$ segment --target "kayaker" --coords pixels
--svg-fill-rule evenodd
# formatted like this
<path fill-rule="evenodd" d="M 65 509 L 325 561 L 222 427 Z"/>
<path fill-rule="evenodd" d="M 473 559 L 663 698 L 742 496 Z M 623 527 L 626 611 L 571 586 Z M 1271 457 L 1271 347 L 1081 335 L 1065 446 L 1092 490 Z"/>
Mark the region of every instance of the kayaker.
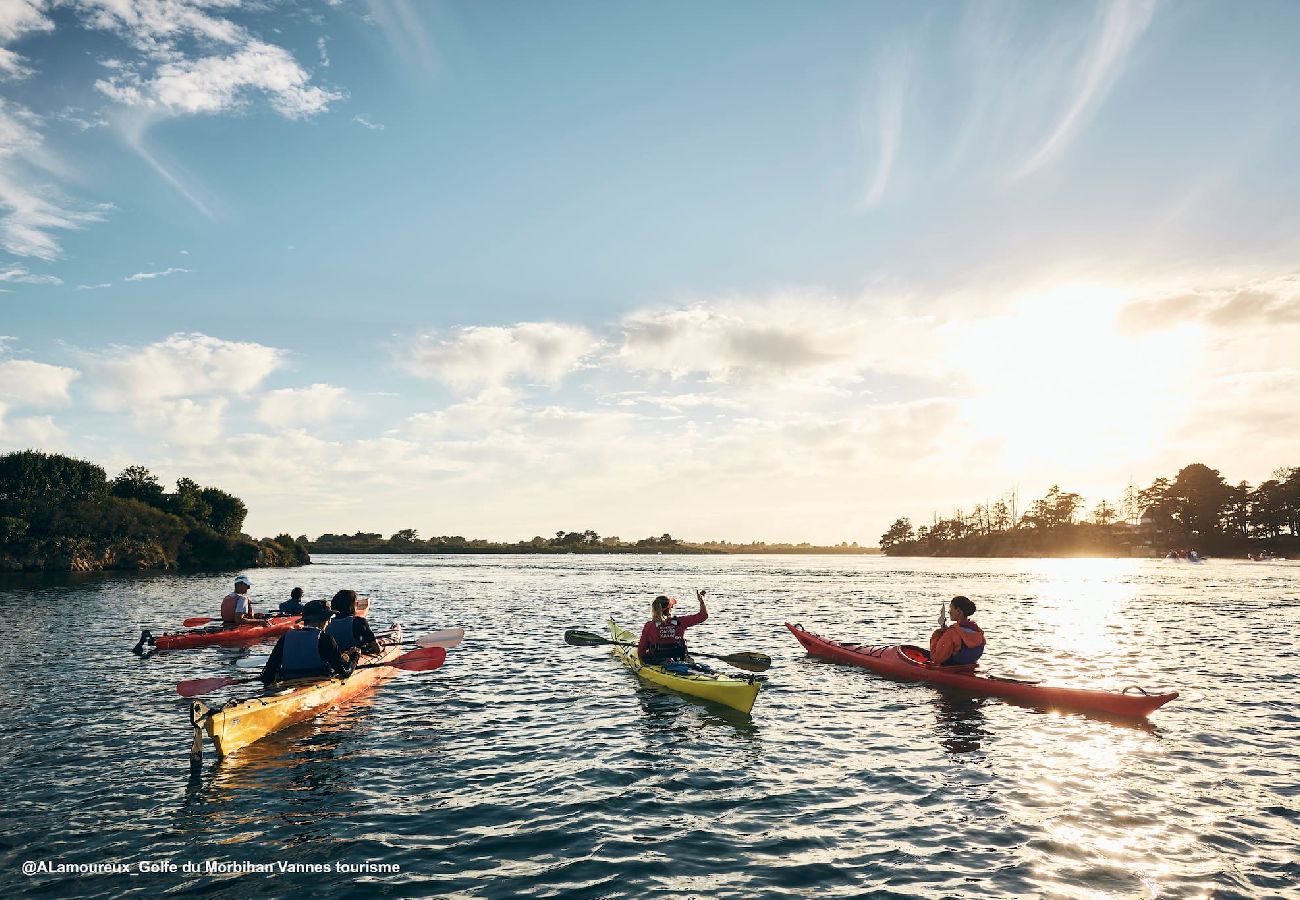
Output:
<path fill-rule="evenodd" d="M 702 671 L 710 671 L 707 667 L 690 661 L 684 636 L 686 628 L 706 622 L 708 615 L 703 590 L 697 590 L 699 609 L 696 614 L 685 616 L 675 616 L 671 614 L 672 607 L 676 605 L 676 599 L 663 595 L 657 596 L 652 603 L 652 618 L 645 623 L 637 646 L 638 657 L 644 664 L 687 664 Z"/>
<path fill-rule="evenodd" d="M 265 617 L 255 614 L 249 596 L 252 585 L 251 579 L 246 575 L 241 574 L 235 578 L 233 592 L 224 597 L 221 604 L 221 619 L 225 627 L 238 627 L 253 624 L 266 625 Z"/>
<path fill-rule="evenodd" d="M 331 606 L 335 615 L 334 620 L 327 626 L 326 633 L 335 639 L 341 651 L 346 652 L 356 650 L 369 654 L 377 654 L 382 650 L 365 617 L 357 615 L 358 596 L 356 591 L 344 589 L 337 592 L 331 601 Z"/>
<path fill-rule="evenodd" d="M 965 596 L 954 596 L 948 606 L 947 613 L 953 624 L 947 625 L 941 614 L 940 627 L 933 632 L 930 639 L 930 658 L 933 665 L 971 665 L 978 661 L 985 649 L 985 638 L 981 628 L 970 618 L 976 611 L 976 604 Z"/>
<path fill-rule="evenodd" d="M 303 608 L 302 598 L 305 590 L 301 587 L 294 587 L 291 592 L 290 599 L 282 602 L 279 606 L 279 611 L 284 614 L 289 615 L 300 615 Z"/>
<path fill-rule="evenodd" d="M 261 673 L 261 680 L 267 685 L 290 679 L 336 676 L 346 678 L 352 673 L 353 661 L 339 651 L 337 643 L 325 630 L 332 616 L 329 606 L 322 600 L 314 600 L 304 605 L 302 615 L 302 627 L 293 629 L 280 637 Z"/>

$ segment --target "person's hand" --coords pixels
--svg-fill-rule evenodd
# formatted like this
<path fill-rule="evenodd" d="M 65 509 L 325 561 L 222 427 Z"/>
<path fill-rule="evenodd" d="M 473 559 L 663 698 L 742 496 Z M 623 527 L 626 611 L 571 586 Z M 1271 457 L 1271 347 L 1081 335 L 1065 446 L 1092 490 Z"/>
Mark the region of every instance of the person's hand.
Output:
<path fill-rule="evenodd" d="M 703 602 L 706 591 L 700 588 L 697 592 L 697 600 Z"/>

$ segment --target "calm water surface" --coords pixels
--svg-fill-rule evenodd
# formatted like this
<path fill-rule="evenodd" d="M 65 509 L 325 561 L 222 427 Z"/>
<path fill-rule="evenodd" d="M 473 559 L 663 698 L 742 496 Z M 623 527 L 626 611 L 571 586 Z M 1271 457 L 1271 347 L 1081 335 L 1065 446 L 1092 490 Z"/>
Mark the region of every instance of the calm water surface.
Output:
<path fill-rule="evenodd" d="M 375 623 L 401 621 L 413 632 L 464 624 L 469 636 L 437 673 L 398 676 L 369 698 L 273 736 L 189 776 L 187 708 L 173 684 L 191 676 L 239 673 L 233 662 L 248 650 L 198 649 L 138 659 L 129 653 L 139 623 L 159 627 L 216 609 L 228 578 L 182 576 L 0 581 L 0 601 L 11 614 L 0 626 L 9 687 L 0 698 L 0 886 L 6 896 L 101 896 L 165 892 L 237 897 L 315 892 L 326 896 L 563 897 L 961 895 L 1094 897 L 1297 896 L 1300 886 L 1300 719 L 1297 713 L 1300 565 L 1237 562 L 935 560 L 811 557 L 373 557 L 321 557 L 310 569 L 255 573 L 255 599 L 279 601 L 297 583 L 318 597 L 348 585 L 376 596 Z M 1174 687 L 1183 694 L 1142 728 L 955 695 L 808 658 L 781 625 L 788 619 L 830 636 L 869 642 L 924 641 L 942 599 L 968 593 L 989 636 L 989 667 L 1089 688 Z M 564 627 L 600 628 L 611 613 L 636 626 L 660 590 L 688 599 L 696 586 L 710 589 L 711 620 L 690 633 L 697 650 L 769 652 L 775 663 L 751 718 L 640 685 L 605 651 L 566 647 Z M 138 874 L 138 863 L 372 863 L 399 866 L 397 874 Z M 133 874 L 22 874 L 27 862 L 132 864 Z"/>

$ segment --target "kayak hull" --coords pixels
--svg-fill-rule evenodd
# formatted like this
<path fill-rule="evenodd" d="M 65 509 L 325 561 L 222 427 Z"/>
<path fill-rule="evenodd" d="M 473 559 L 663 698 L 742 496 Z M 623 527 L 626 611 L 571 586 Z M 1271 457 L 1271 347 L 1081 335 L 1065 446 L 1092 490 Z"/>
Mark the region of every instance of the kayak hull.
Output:
<path fill-rule="evenodd" d="M 761 681 L 753 678 L 735 678 L 724 675 L 712 675 L 701 673 L 683 676 L 669 672 L 659 666 L 642 664 L 634 647 L 614 646 L 613 651 L 615 656 L 641 680 L 694 697 L 718 703 L 747 714 L 751 711 L 761 687 Z M 609 624 L 610 632 L 614 640 L 636 644 L 636 635 L 619 626 L 611 617 Z"/>
<path fill-rule="evenodd" d="M 219 756 L 226 756 L 268 735 L 313 718 L 331 708 L 346 702 L 394 677 L 399 669 L 388 666 L 356 670 L 348 679 L 334 678 L 298 683 L 266 695 L 213 707 L 197 701 L 191 707 L 191 720 L 195 728 L 193 757 L 198 758 L 204 736 L 211 741 Z M 376 657 L 363 657 L 361 664 L 390 661 L 401 654 L 402 629 L 399 624 L 389 635 L 382 654 Z"/>
<path fill-rule="evenodd" d="M 275 637 L 297 626 L 300 620 L 300 616 L 280 616 L 267 619 L 267 626 L 253 625 L 226 629 L 198 630 L 170 633 L 155 636 L 146 631 L 142 634 L 141 645 L 148 645 L 159 651 L 164 651 L 195 648 L 207 646 L 256 643 Z"/>
<path fill-rule="evenodd" d="M 787 627 L 809 654 L 832 661 L 866 668 L 883 675 L 902 680 L 923 681 L 1039 707 L 1089 713 L 1120 718 L 1144 718 L 1179 695 L 1175 692 L 1158 694 L 1115 692 L 1048 686 L 986 676 L 971 671 L 972 667 L 947 668 L 933 666 L 925 662 L 918 649 L 900 645 L 869 646 L 836 642 L 807 631 L 800 626 L 786 623 Z"/>

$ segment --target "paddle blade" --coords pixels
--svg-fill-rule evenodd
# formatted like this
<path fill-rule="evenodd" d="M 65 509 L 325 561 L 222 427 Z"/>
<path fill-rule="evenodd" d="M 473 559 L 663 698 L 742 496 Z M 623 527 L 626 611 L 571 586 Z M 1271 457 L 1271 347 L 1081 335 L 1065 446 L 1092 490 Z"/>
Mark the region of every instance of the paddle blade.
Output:
<path fill-rule="evenodd" d="M 241 679 L 226 677 L 209 677 L 211 678 L 194 679 L 181 682 L 176 685 L 176 690 L 181 697 L 192 697 L 201 695 L 226 686 L 241 683 Z"/>
<path fill-rule="evenodd" d="M 216 620 L 212 617 L 191 617 L 183 620 L 182 625 L 185 627 L 195 627 L 210 623 Z"/>
<path fill-rule="evenodd" d="M 443 665 L 446 659 L 446 649 L 439 647 L 432 647 L 413 650 L 398 657 L 387 664 L 405 671 L 430 671 L 438 668 Z"/>
<path fill-rule="evenodd" d="M 577 629 L 568 629 L 564 635 L 565 642 L 570 645 L 586 647 L 607 645 L 615 642 L 598 634 L 588 631 Z"/>
<path fill-rule="evenodd" d="M 741 652 L 719 657 L 721 661 L 740 669 L 757 673 L 767 671 L 771 666 L 771 658 L 764 654 L 753 652 Z"/>
<path fill-rule="evenodd" d="M 441 647 L 449 649 L 459 646 L 463 639 L 465 632 L 465 628 L 451 628 L 432 632 L 416 639 L 415 644 L 420 648 L 435 647 Z"/>

